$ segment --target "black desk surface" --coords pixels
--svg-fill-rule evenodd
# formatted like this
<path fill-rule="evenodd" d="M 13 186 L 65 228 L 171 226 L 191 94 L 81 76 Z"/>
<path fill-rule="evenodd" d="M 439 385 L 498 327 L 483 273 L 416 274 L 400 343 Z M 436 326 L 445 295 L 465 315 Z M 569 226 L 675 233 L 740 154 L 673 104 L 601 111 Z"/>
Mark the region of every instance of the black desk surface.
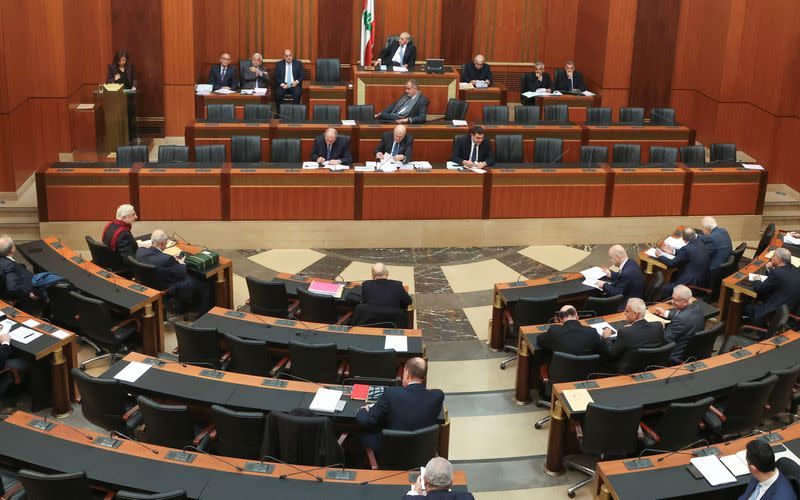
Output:
<path fill-rule="evenodd" d="M 63 340 L 51 335 L 44 333 L 42 335 L 26 344 L 18 342 L 12 339 L 10 343 L 12 347 L 16 350 L 37 358 L 43 353 L 51 351 L 54 347 L 63 342 Z M 0 309 L 6 316 L 0 316 L 0 322 L 7 319 L 16 322 L 16 325 L 11 327 L 11 331 L 24 326 L 22 322 L 26 321 L 30 317 L 25 313 L 17 310 L 0 300 Z M 40 324 L 30 329 L 48 332 L 53 332 L 59 329 L 37 318 L 31 318 L 35 320 Z M 62 330 L 68 333 L 68 331 Z"/>
<path fill-rule="evenodd" d="M 284 283 L 288 296 L 297 296 L 297 289 L 301 289 L 307 291 L 314 278 L 301 275 L 292 275 L 285 278 L 280 276 L 273 278 L 272 282 L 279 282 Z M 344 285 L 344 291 L 341 299 L 336 300 L 346 302 L 349 294 L 358 296 L 358 299 L 350 302 L 360 302 L 361 287 L 360 282 L 341 282 L 340 284 Z"/>
<path fill-rule="evenodd" d="M 529 286 L 522 282 L 513 283 L 510 288 L 506 288 L 498 289 L 498 292 L 507 304 L 514 302 L 522 298 L 539 298 L 553 296 L 557 297 L 584 294 L 593 294 L 598 291 L 596 288 L 581 284 L 584 280 L 583 275 L 577 278 L 567 279 L 560 275 L 556 275 L 547 278 L 547 282 L 536 285 Z"/>

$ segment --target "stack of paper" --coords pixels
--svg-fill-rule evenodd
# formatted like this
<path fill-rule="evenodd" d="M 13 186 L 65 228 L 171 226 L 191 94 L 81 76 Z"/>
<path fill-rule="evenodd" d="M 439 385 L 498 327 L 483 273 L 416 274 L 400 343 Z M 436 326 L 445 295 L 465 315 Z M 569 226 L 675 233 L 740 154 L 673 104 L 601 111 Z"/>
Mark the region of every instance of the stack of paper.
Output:
<path fill-rule="evenodd" d="M 734 476 L 740 476 L 744 475 L 749 474 L 749 469 L 745 461 L 735 454 L 720 457 L 720 460 L 728 469 Z"/>
<path fill-rule="evenodd" d="M 33 328 L 39 325 L 40 323 L 37 321 L 33 319 L 28 319 L 22 323 L 23 325 L 28 327 Z"/>
<path fill-rule="evenodd" d="M 748 278 L 749 281 L 765 281 L 767 278 L 767 276 L 753 273 L 749 273 Z"/>
<path fill-rule="evenodd" d="M 392 71 L 397 72 L 406 72 L 410 71 L 404 66 L 394 66 L 392 69 Z"/>
<path fill-rule="evenodd" d="M 617 330 L 607 322 L 600 322 L 589 325 L 596 330 L 599 335 L 602 335 L 602 333 L 605 328 L 609 328 L 613 332 L 611 336 L 613 338 L 617 336 Z"/>
<path fill-rule="evenodd" d="M 446 163 L 446 168 L 450 170 L 463 170 L 463 167 L 454 162 L 448 161 Z"/>
<path fill-rule="evenodd" d="M 476 89 L 477 88 L 486 88 L 489 86 L 489 82 L 487 81 L 486 81 L 478 80 L 480 81 L 476 81 L 474 85 Z"/>
<path fill-rule="evenodd" d="M 218 94 L 225 95 L 235 93 L 235 91 L 230 89 L 221 88 L 213 92 Z"/>
<path fill-rule="evenodd" d="M 354 171 L 359 172 L 375 172 L 375 165 L 368 165 L 366 166 L 356 166 L 354 167 Z M 373 162 L 367 162 L 370 163 L 375 163 Z"/>
<path fill-rule="evenodd" d="M 687 243 L 683 239 L 670 236 L 664 240 L 664 244 L 665 244 L 674 249 L 677 250 L 684 247 Z"/>
<path fill-rule="evenodd" d="M 349 166 L 341 164 L 329 164 L 326 162 L 324 167 L 332 171 L 349 170 Z"/>
<path fill-rule="evenodd" d="M 304 161 L 302 165 L 302 169 L 307 170 L 319 169 L 319 163 L 310 161 Z"/>
<path fill-rule="evenodd" d="M 556 96 L 562 96 L 563 94 L 559 91 L 555 91 L 551 93 L 553 94 L 551 95 Z"/>
<path fill-rule="evenodd" d="M 266 95 L 267 91 L 267 89 L 265 88 L 257 88 L 253 90 L 253 94 L 256 95 L 262 96 Z"/>
<path fill-rule="evenodd" d="M 467 82 L 460 82 L 459 85 L 459 90 L 469 90 L 474 89 L 474 87 L 471 83 Z"/>
<path fill-rule="evenodd" d="M 454 126 L 467 126 L 468 124 L 469 123 L 465 120 L 452 120 L 453 127 Z"/>
<path fill-rule="evenodd" d="M 309 409 L 313 411 L 330 413 L 334 413 L 341 398 L 343 392 L 339 390 L 333 390 L 322 387 L 318 389 L 314 398 L 310 404 Z"/>
<path fill-rule="evenodd" d="M 407 341 L 407 337 L 404 335 L 385 335 L 385 344 L 384 349 L 393 349 L 397 352 L 408 352 Z"/>
<path fill-rule="evenodd" d="M 313 280 L 309 286 L 308 291 L 320 295 L 324 295 L 339 298 L 341 297 L 345 285 L 341 283 L 335 283 Z"/>
<path fill-rule="evenodd" d="M 659 322 L 665 325 L 669 323 L 670 323 L 670 321 L 666 319 L 656 315 L 648 311 L 645 314 L 645 321 L 650 322 Z"/>
<path fill-rule="evenodd" d="M 356 124 L 356 121 L 354 120 L 341 120 L 342 125 L 353 126 L 357 125 Z"/>
<path fill-rule="evenodd" d="M 480 168 L 474 167 L 468 167 L 468 171 L 469 170 L 473 172 L 481 174 L 485 174 L 486 172 L 486 170 Z"/>
<path fill-rule="evenodd" d="M 128 365 L 117 373 L 113 378 L 123 381 L 133 383 L 137 381 L 147 370 L 151 368 L 151 365 L 134 361 L 129 363 Z"/>
<path fill-rule="evenodd" d="M 647 255 L 654 258 L 658 258 L 656 255 L 656 249 L 654 248 L 650 248 L 644 253 Z M 664 256 L 669 259 L 674 259 L 674 255 L 669 254 L 661 251 L 661 255 Z"/>
<path fill-rule="evenodd" d="M 213 88 L 213 85 L 209 84 L 199 84 L 197 85 L 196 86 L 196 93 L 199 95 L 207 95 L 211 93 Z"/>
<path fill-rule="evenodd" d="M 594 96 L 595 94 L 587 90 L 585 91 L 584 91 L 581 93 L 585 96 Z"/>
<path fill-rule="evenodd" d="M 690 461 L 704 477 L 708 481 L 711 486 L 716 486 L 729 483 L 736 482 L 736 479 L 715 454 L 706 456 L 692 458 Z"/>
<path fill-rule="evenodd" d="M 399 164 L 398 169 L 402 171 L 413 171 L 415 168 L 413 164 L 413 163 L 409 164 Z"/>
<path fill-rule="evenodd" d="M 397 171 L 398 169 L 397 164 L 393 163 L 382 163 L 378 168 L 380 171 L 388 173 Z"/>
<path fill-rule="evenodd" d="M 783 238 L 784 243 L 787 243 L 795 245 L 800 245 L 800 238 L 792 236 L 792 235 L 788 233 L 784 235 L 784 240 Z"/>
<path fill-rule="evenodd" d="M 763 166 L 759 164 L 748 164 L 742 163 L 742 167 L 749 170 L 764 170 Z"/>
<path fill-rule="evenodd" d="M 580 272 L 587 280 L 598 280 L 606 276 L 604 271 L 599 266 L 595 266 L 584 270 Z"/>
<path fill-rule="evenodd" d="M 414 161 L 416 162 L 412 162 L 414 168 L 421 170 L 427 170 L 432 169 L 432 165 L 427 161 Z"/>

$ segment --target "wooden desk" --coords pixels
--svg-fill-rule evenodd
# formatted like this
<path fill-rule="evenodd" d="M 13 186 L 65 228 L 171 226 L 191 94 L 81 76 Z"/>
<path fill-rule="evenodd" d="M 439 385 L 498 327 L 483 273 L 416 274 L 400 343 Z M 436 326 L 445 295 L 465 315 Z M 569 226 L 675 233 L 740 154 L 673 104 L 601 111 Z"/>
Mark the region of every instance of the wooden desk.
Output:
<path fill-rule="evenodd" d="M 540 108 L 543 118 L 544 114 L 544 107 L 550 105 L 568 105 L 569 121 L 582 123 L 586 121 L 587 115 L 586 108 L 595 106 L 597 100 L 597 96 L 587 96 L 563 95 L 559 96 L 547 95 L 535 96 L 536 103 Z"/>
<path fill-rule="evenodd" d="M 156 165 L 145 164 L 140 168 L 134 168 L 134 174 L 138 184 L 138 209 L 141 220 L 223 220 L 222 171 L 221 166 L 175 166 L 167 168 Z"/>
<path fill-rule="evenodd" d="M 244 116 L 244 106 L 248 104 L 268 104 L 272 103 L 271 89 L 268 89 L 266 96 L 259 96 L 251 94 L 247 95 L 238 93 L 226 94 L 217 94 L 199 95 L 195 94 L 195 118 L 204 118 L 208 115 L 206 106 L 210 104 L 233 104 L 235 108 L 235 118 L 241 120 Z"/>
<path fill-rule="evenodd" d="M 653 125 L 635 126 L 620 124 L 613 124 L 608 126 L 584 125 L 588 139 L 588 145 L 608 147 L 608 160 L 613 162 L 613 145 L 618 144 L 639 144 L 641 151 L 641 159 L 643 163 L 649 162 L 649 146 L 664 146 L 678 148 L 682 146 L 693 145 L 695 141 L 695 131 L 683 125 Z"/>
<path fill-rule="evenodd" d="M 113 215 L 119 205 L 131 202 L 131 191 L 129 181 L 130 168 L 118 168 L 112 163 L 96 162 L 98 163 L 55 163 L 45 170 L 36 172 L 38 207 L 41 222 L 106 220 Z"/>
<path fill-rule="evenodd" d="M 444 74 L 429 74 L 414 68 L 407 72 L 381 71 L 358 66 L 353 69 L 354 104 L 373 104 L 376 112 L 381 111 L 399 99 L 404 92 L 404 84 L 411 79 L 416 79 L 419 85 L 420 90 L 430 101 L 427 111 L 428 115 L 435 114 L 444 115 L 448 100 L 457 96 L 459 76 L 457 72 L 451 68 L 446 68 Z"/>
<path fill-rule="evenodd" d="M 453 140 L 455 136 L 468 134 L 469 129 L 465 126 L 454 126 L 449 122 L 434 122 L 436 123 L 406 125 L 407 133 L 414 138 L 412 160 L 423 160 L 438 164 L 444 164 L 450 159 L 453 149 Z M 391 132 L 396 125 L 389 123 L 385 124 L 359 124 L 359 139 L 353 150 L 360 162 L 375 160 L 375 150 L 379 144 L 383 133 Z"/>
<path fill-rule="evenodd" d="M 689 174 L 683 169 L 677 166 L 666 166 L 662 167 L 618 166 L 609 167 L 612 175 L 610 182 L 611 190 L 611 198 L 610 215 L 615 217 L 624 216 L 671 216 L 683 214 L 686 189 Z"/>
<path fill-rule="evenodd" d="M 358 138 L 358 126 L 343 125 L 339 122 L 332 123 L 324 122 L 290 123 L 284 123 L 276 122 L 272 129 L 271 139 L 288 138 L 299 138 L 301 141 L 301 161 L 307 161 L 311 160 L 314 139 L 319 136 L 322 136 L 328 127 L 336 129 L 338 134 L 350 137 L 351 143 L 351 153 L 355 154 L 357 150 Z M 367 159 L 371 160 L 375 155 Z M 367 160 L 363 158 L 362 162 Z"/>
<path fill-rule="evenodd" d="M 458 99 L 462 100 L 468 103 L 467 113 L 464 119 L 470 122 L 481 122 L 483 119 L 483 107 L 488 106 L 507 105 L 507 88 L 501 83 L 492 82 L 492 86 L 484 88 L 462 89 L 458 89 Z"/>
<path fill-rule="evenodd" d="M 711 167 L 700 165 L 684 165 L 683 167 L 691 177 L 691 187 L 688 192 L 688 202 L 686 211 L 687 215 L 703 215 L 711 213 L 725 215 L 762 214 L 768 179 L 767 171 L 750 170 L 746 169 L 739 164 L 729 166 L 717 165 Z"/>
<path fill-rule="evenodd" d="M 664 283 L 669 283 L 669 278 L 671 277 L 672 269 L 658 259 L 650 256 L 646 254 L 646 250 L 641 250 L 638 254 L 639 263 L 647 281 L 651 279 L 656 270 L 662 270 L 665 274 L 664 279 Z M 677 238 L 681 238 L 684 226 L 678 226 L 672 234 L 667 236 L 671 236 Z M 663 244 L 666 237 L 653 245 L 653 248 L 657 248 L 660 249 Z"/>
<path fill-rule="evenodd" d="M 308 86 L 308 116 L 310 119 L 313 115 L 313 109 L 315 105 L 335 105 L 339 107 L 340 111 L 340 116 L 343 120 L 347 118 L 347 110 L 349 89 L 349 85 L 345 82 L 332 83 L 312 82 Z"/>
<path fill-rule="evenodd" d="M 232 261 L 226 257 L 219 255 L 219 264 L 199 274 L 196 270 L 189 272 L 207 281 L 213 282 L 214 290 L 214 305 L 218 307 L 229 308 L 234 306 L 233 295 L 233 278 Z M 190 254 L 200 253 L 208 248 L 202 246 L 191 245 L 185 242 L 179 241 L 177 244 L 180 249 Z"/>

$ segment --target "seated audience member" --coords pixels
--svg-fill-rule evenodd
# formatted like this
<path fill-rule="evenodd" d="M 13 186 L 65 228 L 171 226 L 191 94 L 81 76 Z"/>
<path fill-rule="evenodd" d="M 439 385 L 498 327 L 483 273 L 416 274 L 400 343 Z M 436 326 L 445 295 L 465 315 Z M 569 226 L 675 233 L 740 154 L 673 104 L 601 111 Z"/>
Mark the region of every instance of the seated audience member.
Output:
<path fill-rule="evenodd" d="M 797 497 L 789 480 L 776 468 L 774 453 L 770 444 L 759 439 L 755 439 L 747 443 L 745 457 L 751 477 L 745 491 L 737 500 L 797 500 Z"/>
<path fill-rule="evenodd" d="M 4 285 L 6 296 L 1 298 L 14 301 L 14 306 L 34 315 L 40 315 L 42 307 L 48 300 L 46 289 L 59 281 L 63 281 L 62 277 L 56 274 L 47 272 L 34 274 L 24 265 L 14 259 L 16 249 L 13 239 L 7 235 L 0 235 L 0 271 Z"/>
<path fill-rule="evenodd" d="M 702 234 L 698 234 L 698 238 L 704 245 L 709 257 L 709 266 L 710 270 L 717 268 L 729 258 L 733 251 L 732 242 L 728 233 L 724 228 L 718 227 L 716 221 L 713 217 L 707 216 L 702 218 L 701 222 L 702 228 Z"/>
<path fill-rule="evenodd" d="M 672 298 L 674 308 L 670 311 L 658 306 L 654 310 L 655 314 L 671 321 L 665 328 L 664 335 L 665 342 L 676 342 L 676 347 L 671 354 L 670 362 L 674 364 L 681 363 L 686 346 L 694 335 L 703 330 L 705 325 L 705 318 L 700 308 L 696 303 L 692 303 L 692 290 L 683 285 L 678 285 L 673 289 Z"/>
<path fill-rule="evenodd" d="M 534 63 L 534 72 L 526 74 L 523 77 L 521 93 L 534 92 L 538 89 L 542 88 L 551 91 L 553 87 L 552 81 L 550 75 L 544 71 L 545 67 L 544 63 L 538 61 Z M 521 105 L 536 105 L 535 97 L 528 97 L 521 95 Z"/>
<path fill-rule="evenodd" d="M 254 53 L 251 57 L 249 65 L 246 67 L 241 68 L 242 77 L 241 86 L 242 89 L 269 89 L 269 77 L 267 69 L 263 66 L 263 56 L 259 53 Z"/>
<path fill-rule="evenodd" d="M 422 93 L 419 89 L 419 85 L 416 79 L 409 79 L 405 86 L 405 94 L 396 101 L 381 112 L 375 114 L 375 118 L 383 122 L 406 123 L 425 123 L 427 115 L 427 107 L 430 101 Z"/>
<path fill-rule="evenodd" d="M 238 70 L 235 66 L 230 66 L 231 56 L 227 53 L 220 55 L 220 64 L 216 65 L 212 65 L 209 72 L 208 83 L 212 85 L 214 91 L 222 89 L 227 90 L 238 90 L 239 87 Z"/>
<path fill-rule="evenodd" d="M 483 168 L 487 166 L 494 166 L 495 160 L 490 141 L 484 141 L 485 135 L 484 129 L 479 126 L 475 126 L 470 129 L 470 135 L 459 137 L 454 141 L 453 152 L 450 161 L 468 167 Z"/>
<path fill-rule="evenodd" d="M 276 62 L 275 79 L 278 84 L 275 97 L 277 101 L 281 102 L 286 94 L 290 95 L 294 104 L 299 104 L 301 100 L 303 76 L 303 69 L 302 62 L 293 58 L 293 52 L 289 49 L 285 49 L 283 55 L 283 60 Z"/>
<path fill-rule="evenodd" d="M 399 35 L 398 40 L 395 40 L 388 44 L 380 53 L 378 59 L 374 60 L 373 64 L 377 66 L 382 64 L 389 67 L 398 66 L 408 67 L 413 66 L 416 62 L 416 48 L 411 39 L 411 34 L 404 32 Z"/>
<path fill-rule="evenodd" d="M 616 361 L 616 370 L 621 373 L 628 373 L 632 367 L 629 364 L 626 354 L 636 348 L 652 348 L 659 347 L 664 344 L 664 330 L 661 322 L 649 322 L 644 319 L 647 311 L 644 301 L 638 298 L 630 298 L 627 303 L 624 313 L 628 324 L 619 330 L 615 339 L 611 329 L 607 328 L 603 330 L 602 335 L 606 342 L 607 358 L 611 361 Z"/>
<path fill-rule="evenodd" d="M 480 82 L 485 82 L 486 86 L 490 85 L 492 80 L 493 80 L 490 66 L 485 61 L 484 56 L 479 54 L 470 62 L 464 65 L 464 69 L 461 75 L 461 82 L 468 83 L 475 85 Z"/>
<path fill-rule="evenodd" d="M 315 137 L 312 149 L 310 161 L 315 161 L 321 164 L 327 162 L 334 165 L 339 164 L 351 165 L 352 159 L 349 142 L 346 139 L 338 137 L 338 131 L 334 128 L 328 128 L 323 135 Z"/>
<path fill-rule="evenodd" d="M 776 248 L 770 260 L 765 266 L 768 274 L 765 280 L 753 283 L 753 289 L 757 295 L 757 301 L 749 304 L 745 307 L 745 315 L 748 316 L 747 323 L 764 326 L 770 314 L 782 305 L 786 304 L 791 310 L 800 303 L 800 270 L 791 263 L 792 255 L 787 248 Z"/>
<path fill-rule="evenodd" d="M 211 292 L 209 284 L 189 274 L 183 258 L 174 257 L 164 253 L 169 239 L 166 232 L 157 228 L 151 235 L 151 245 L 147 247 L 142 247 L 137 250 L 136 257 L 137 261 L 157 267 L 161 272 L 161 277 L 169 292 L 175 296 L 181 309 L 188 310 L 201 314 L 207 312 L 211 307 Z"/>
<path fill-rule="evenodd" d="M 123 204 L 118 207 L 115 220 L 108 223 L 103 230 L 102 237 L 102 242 L 123 258 L 127 256 L 134 256 L 138 247 L 136 241 L 131 232 L 133 222 L 137 220 L 138 217 L 133 206 L 129 204 Z"/>
<path fill-rule="evenodd" d="M 582 75 L 580 72 L 575 69 L 575 65 L 573 61 L 567 61 L 563 71 L 557 71 L 553 90 L 557 90 L 561 92 L 581 91 L 581 92 L 586 90 Z"/>
<path fill-rule="evenodd" d="M 709 263 L 708 254 L 704 245 L 697 238 L 693 228 L 685 228 L 682 233 L 682 238 L 686 245 L 674 252 L 674 258 L 671 259 L 661 254 L 666 253 L 671 254 L 673 250 L 665 245 L 660 249 L 655 249 L 658 260 L 670 268 L 678 268 L 671 282 L 662 286 L 661 291 L 661 297 L 667 297 L 671 294 L 674 287 L 678 285 L 690 285 L 705 286 L 709 269 Z"/>
<path fill-rule="evenodd" d="M 582 325 L 579 321 L 577 311 L 574 306 L 566 305 L 559 310 L 558 317 L 561 324 L 551 325 L 547 331 L 536 336 L 537 346 L 544 350 L 549 355 L 555 352 L 564 352 L 569 354 L 580 355 L 600 354 L 605 355 L 606 351 L 603 339 L 594 328 Z"/>
<path fill-rule="evenodd" d="M 429 461 L 425 467 L 425 474 L 424 479 L 421 474 L 415 483 L 412 487 L 412 491 L 402 498 L 405 500 L 412 500 L 418 496 L 426 496 L 431 499 L 452 500 L 474 500 L 474 496 L 468 492 L 454 492 L 450 491 L 453 481 L 453 468 L 451 463 L 446 459 L 442 457 L 434 457 Z"/>
<path fill-rule="evenodd" d="M 397 125 L 392 132 L 383 132 L 381 141 L 375 151 L 377 161 L 386 161 L 387 154 L 394 162 L 410 163 L 412 160 L 413 142 L 414 140 L 412 136 L 406 132 L 406 127 L 402 125 Z"/>
<path fill-rule="evenodd" d="M 359 409 L 356 415 L 356 420 L 359 425 L 366 428 L 368 433 L 362 435 L 362 442 L 365 447 L 377 451 L 380 446 L 380 430 L 387 429 L 411 431 L 421 429 L 436 424 L 442 409 L 444 394 L 440 389 L 428 389 L 423 385 L 427 375 L 427 362 L 422 358 L 412 358 L 405 363 L 402 380 L 402 387 L 387 387 L 376 403 L 366 405 Z"/>
<path fill-rule="evenodd" d="M 634 261 L 630 260 L 624 247 L 620 245 L 613 245 L 609 250 L 608 254 L 612 265 L 617 267 L 619 271 L 612 271 L 606 267 L 602 269 L 610 281 L 599 281 L 595 284 L 602 289 L 607 295 L 612 296 L 621 294 L 626 300 L 632 298 L 643 298 L 645 290 L 645 282 L 644 277 L 638 264 Z"/>
<path fill-rule="evenodd" d="M 407 293 L 401 281 L 389 279 L 389 267 L 382 263 L 375 263 L 372 267 L 371 271 L 372 279 L 362 282 L 362 302 L 371 305 L 398 308 L 405 310 L 412 302 L 411 296 Z"/>
<path fill-rule="evenodd" d="M 27 370 L 28 364 L 24 358 L 12 357 L 13 350 L 10 344 L 11 339 L 9 333 L 0 333 L 0 370 L 10 369 L 17 372 L 16 376 L 22 378 Z M 15 374 L 10 371 L 0 374 L 0 402 L 3 406 L 0 410 L 0 414 L 11 414 L 15 409 L 14 395 L 10 393 L 11 386 L 15 384 Z"/>

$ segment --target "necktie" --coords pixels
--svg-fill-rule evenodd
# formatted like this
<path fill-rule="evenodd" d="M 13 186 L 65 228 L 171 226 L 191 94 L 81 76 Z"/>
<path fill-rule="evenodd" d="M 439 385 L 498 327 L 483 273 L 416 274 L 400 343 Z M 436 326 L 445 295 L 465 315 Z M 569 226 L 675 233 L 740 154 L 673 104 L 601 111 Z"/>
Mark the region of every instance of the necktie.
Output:
<path fill-rule="evenodd" d="M 221 72 L 221 79 L 224 80 L 225 72 L 226 72 L 226 68 L 224 67 L 222 67 Z"/>
<path fill-rule="evenodd" d="M 327 147 L 326 160 L 330 160 L 331 156 L 331 147 L 330 143 Z"/>
<path fill-rule="evenodd" d="M 399 101 L 398 102 L 393 111 L 393 113 L 401 114 L 401 110 L 403 109 L 410 99 L 407 95 Z"/>
<path fill-rule="evenodd" d="M 753 492 L 749 498 L 752 500 L 758 499 L 761 488 L 761 486 L 759 482 L 758 484 L 757 482 L 756 487 Z"/>
<path fill-rule="evenodd" d="M 569 81 L 569 91 L 574 90 L 573 84 L 573 80 L 570 76 Z"/>
<path fill-rule="evenodd" d="M 399 143 L 395 142 L 394 141 L 393 146 L 391 152 L 391 156 L 393 157 L 397 155 L 399 150 Z"/>
<path fill-rule="evenodd" d="M 473 143 L 472 146 L 472 151 L 470 159 L 471 162 L 475 163 L 477 160 L 478 154 L 478 150 L 479 146 L 478 145 Z"/>
<path fill-rule="evenodd" d="M 293 82 L 293 80 L 292 69 L 291 64 L 286 63 L 286 70 L 285 83 L 290 86 Z"/>
<path fill-rule="evenodd" d="M 404 50 L 405 46 L 401 46 L 400 51 L 400 57 L 402 63 L 404 55 Z"/>

